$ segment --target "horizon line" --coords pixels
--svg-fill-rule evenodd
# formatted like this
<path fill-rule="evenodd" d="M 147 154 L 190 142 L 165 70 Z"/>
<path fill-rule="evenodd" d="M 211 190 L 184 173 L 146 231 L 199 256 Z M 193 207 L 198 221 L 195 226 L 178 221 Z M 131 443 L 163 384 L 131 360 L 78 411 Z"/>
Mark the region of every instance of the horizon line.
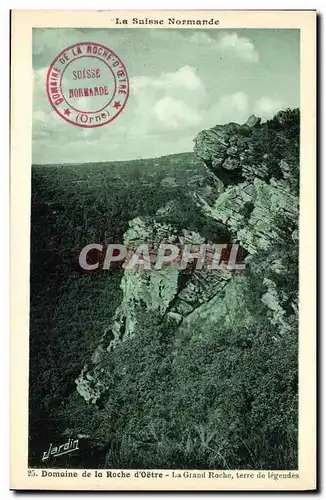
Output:
<path fill-rule="evenodd" d="M 178 155 L 191 154 L 197 157 L 193 151 L 184 151 L 186 152 L 173 153 L 165 155 L 150 157 L 139 158 L 115 160 L 108 160 L 92 161 L 82 162 L 84 163 L 79 162 L 75 162 L 53 163 L 40 163 L 32 162 L 31 165 L 34 166 L 55 166 L 53 165 L 64 166 L 77 165 L 81 164 L 84 165 L 91 164 L 114 163 L 122 163 L 137 161 L 142 161 L 154 159 L 158 159 L 166 157 L 174 156 Z"/>

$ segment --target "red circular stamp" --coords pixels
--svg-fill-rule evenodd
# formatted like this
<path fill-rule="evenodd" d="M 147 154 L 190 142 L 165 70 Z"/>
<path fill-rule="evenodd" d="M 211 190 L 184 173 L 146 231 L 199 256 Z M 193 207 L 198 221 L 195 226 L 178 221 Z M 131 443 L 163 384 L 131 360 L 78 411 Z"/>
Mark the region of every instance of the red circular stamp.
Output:
<path fill-rule="evenodd" d="M 129 83 L 127 71 L 121 59 L 109 48 L 102 44 L 90 42 L 81 42 L 70 46 L 59 53 L 49 67 L 46 79 L 46 89 L 49 101 L 53 108 L 59 116 L 68 122 L 81 127 L 91 128 L 106 125 L 117 117 L 125 107 L 129 94 Z"/>

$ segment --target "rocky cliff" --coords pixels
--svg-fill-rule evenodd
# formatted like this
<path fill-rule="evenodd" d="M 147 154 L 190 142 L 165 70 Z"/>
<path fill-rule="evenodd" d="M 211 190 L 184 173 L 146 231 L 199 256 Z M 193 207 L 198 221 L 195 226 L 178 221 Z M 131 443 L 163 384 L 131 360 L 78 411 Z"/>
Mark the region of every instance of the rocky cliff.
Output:
<path fill-rule="evenodd" d="M 297 318 L 297 267 L 299 155 L 298 111 L 287 110 L 279 113 L 274 119 L 262 124 L 260 119 L 253 116 L 243 125 L 232 123 L 217 126 L 199 133 L 195 139 L 194 154 L 204 162 L 212 180 L 215 196 L 208 199 L 199 192 L 193 192 L 194 203 L 199 206 L 206 217 L 216 222 L 216 230 L 211 242 L 224 240 L 225 244 L 236 239 L 244 249 L 246 257 L 246 271 L 237 275 L 227 269 L 212 273 L 206 270 L 195 270 L 188 274 L 173 268 L 157 271 L 125 271 L 120 285 L 123 293 L 122 301 L 91 359 L 76 381 L 78 393 L 88 402 L 96 403 L 107 393 L 107 359 L 120 344 L 137 335 L 142 328 L 141 318 L 145 311 L 156 314 L 167 326 L 172 325 L 176 330 L 176 339 L 186 330 L 190 334 L 199 322 L 202 329 L 213 321 L 222 322 L 225 326 L 237 324 L 248 328 L 256 323 L 258 313 L 266 317 L 281 336 L 295 330 Z M 169 212 L 174 207 L 168 206 L 159 210 L 156 218 L 144 217 L 131 220 L 123 241 L 128 245 L 135 245 L 139 242 L 189 243 L 198 244 L 209 240 L 201 234 L 169 223 Z M 177 353 L 178 345 L 177 339 L 174 347 Z"/>

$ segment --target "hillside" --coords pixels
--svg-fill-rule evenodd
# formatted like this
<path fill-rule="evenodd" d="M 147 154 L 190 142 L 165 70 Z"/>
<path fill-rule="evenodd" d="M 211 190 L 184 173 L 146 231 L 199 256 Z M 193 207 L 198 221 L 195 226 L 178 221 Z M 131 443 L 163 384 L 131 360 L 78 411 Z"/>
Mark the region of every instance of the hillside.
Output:
<path fill-rule="evenodd" d="M 81 454 L 54 460 L 52 466 L 100 467 L 263 468 L 297 468 L 297 309 L 298 281 L 297 267 L 299 156 L 299 112 L 286 110 L 265 124 L 252 117 L 245 125 L 229 124 L 202 131 L 195 139 L 194 152 L 147 160 L 102 164 L 34 166 L 32 185 L 31 288 L 30 463 L 39 467 L 41 455 L 49 441 L 81 435 Z M 228 241 L 235 238 L 241 242 L 246 256 L 246 269 L 242 274 L 220 273 L 213 276 L 201 271 L 185 276 L 181 271 L 131 275 L 122 271 L 85 273 L 78 267 L 78 253 L 86 244 L 93 242 L 105 244 L 154 238 L 158 231 L 165 239 L 172 233 L 203 241 Z"/>
<path fill-rule="evenodd" d="M 54 440 L 61 438 L 62 424 L 58 421 L 57 410 L 75 389 L 75 381 L 87 357 L 91 354 L 121 299 L 120 282 L 122 272 L 85 274 L 78 265 L 78 254 L 85 245 L 92 242 L 105 244 L 111 242 L 122 242 L 129 221 L 136 216 L 148 215 L 153 216 L 159 208 L 170 202 L 170 206 L 175 206 L 176 218 L 193 227 L 200 227 L 205 221 L 199 210 L 190 212 L 184 208 L 189 206 L 189 191 L 204 184 L 208 176 L 204 166 L 192 152 L 154 159 L 122 162 L 73 165 L 32 165 L 31 252 L 30 377 L 30 456 L 34 463 L 39 463 L 41 452 L 48 446 L 49 436 Z"/>

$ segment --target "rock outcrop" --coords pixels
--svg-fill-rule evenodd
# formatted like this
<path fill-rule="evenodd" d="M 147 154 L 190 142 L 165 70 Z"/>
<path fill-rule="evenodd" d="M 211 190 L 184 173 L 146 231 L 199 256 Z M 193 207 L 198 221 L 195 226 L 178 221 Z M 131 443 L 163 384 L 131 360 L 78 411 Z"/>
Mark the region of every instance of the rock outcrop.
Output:
<path fill-rule="evenodd" d="M 152 312 L 180 327 L 183 322 L 189 315 L 200 314 L 201 306 L 208 302 L 215 296 L 221 292 L 227 282 L 232 276 L 231 271 L 224 269 L 218 270 L 213 274 L 205 270 L 195 270 L 190 274 L 185 274 L 179 269 L 172 267 L 160 270 L 125 270 L 120 286 L 123 293 L 123 299 L 116 311 L 110 327 L 104 334 L 88 365 L 84 367 L 80 376 L 76 379 L 77 389 L 87 402 L 96 403 L 106 389 L 100 380 L 106 353 L 113 351 L 121 343 L 134 336 L 142 326 L 138 317 L 143 310 Z M 197 245 L 205 242 L 204 238 L 199 234 L 185 229 L 180 231 L 171 225 L 158 222 L 150 218 L 137 218 L 130 221 L 129 226 L 124 238 L 124 244 L 134 248 L 145 241 L 149 243 L 172 243 L 178 245 L 189 243 Z"/>
<path fill-rule="evenodd" d="M 203 198 L 200 193 L 195 194 L 195 201 L 207 217 L 216 221 L 217 227 L 226 227 L 229 240 L 236 239 L 246 251 L 247 276 L 252 276 L 260 291 L 260 306 L 271 323 L 277 326 L 280 335 L 290 333 L 296 325 L 298 291 L 296 279 L 298 223 L 298 136 L 290 127 L 297 111 L 280 112 L 271 122 L 262 124 L 260 119 L 252 115 L 244 125 L 232 123 L 219 125 L 199 133 L 195 139 L 194 152 L 205 164 L 213 179 L 216 198 L 211 202 Z M 121 284 L 123 299 L 91 360 L 76 381 L 78 392 L 89 402 L 96 403 L 105 392 L 106 388 L 101 375 L 105 370 L 105 359 L 119 344 L 136 335 L 141 327 L 139 312 L 151 311 L 166 321 L 172 321 L 178 329 L 189 328 L 200 318 L 204 322 L 214 318 L 227 324 L 241 311 L 241 296 L 246 297 L 250 292 L 250 279 L 234 275 L 228 270 L 211 273 L 206 270 L 195 270 L 187 275 L 172 267 L 158 271 L 125 271 Z M 130 245 L 147 242 L 183 243 L 187 242 L 198 244 L 206 240 L 199 232 L 189 231 L 185 228 L 180 231 L 177 227 L 162 220 L 173 207 L 171 203 L 159 210 L 157 219 L 145 217 L 132 220 L 124 237 L 125 244 Z M 256 320 L 248 308 L 241 312 L 243 325 L 250 325 Z M 237 295 L 238 306 L 229 306 L 229 299 Z"/>

